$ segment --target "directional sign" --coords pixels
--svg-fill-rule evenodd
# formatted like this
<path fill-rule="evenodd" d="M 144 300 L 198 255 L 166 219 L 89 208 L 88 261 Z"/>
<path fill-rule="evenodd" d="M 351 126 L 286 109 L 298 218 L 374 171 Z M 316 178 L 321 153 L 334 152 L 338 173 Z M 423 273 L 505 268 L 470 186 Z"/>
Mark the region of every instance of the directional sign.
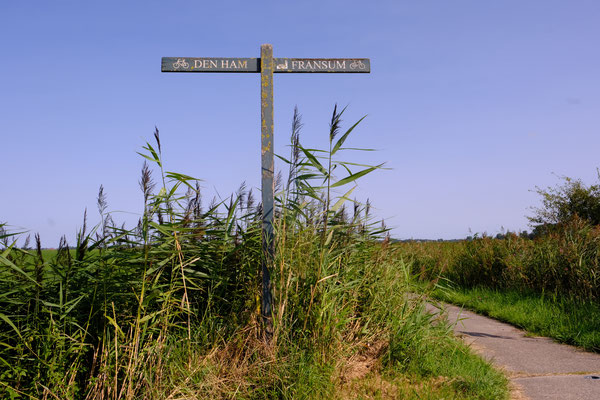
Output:
<path fill-rule="evenodd" d="M 161 72 L 250 72 L 260 72 L 260 59 L 254 58 L 200 58 L 178 57 L 162 57 Z"/>
<path fill-rule="evenodd" d="M 273 233 L 274 197 L 274 157 L 273 150 L 274 146 L 273 97 L 273 73 L 370 73 L 370 60 L 365 58 L 338 59 L 334 58 L 274 58 L 272 45 L 266 44 L 261 46 L 261 58 L 205 58 L 183 57 L 166 57 L 162 58 L 161 72 L 190 72 L 261 73 L 261 182 L 263 219 L 262 230 L 263 259 L 262 270 L 263 291 L 261 306 L 261 313 L 268 331 L 272 324 L 271 317 L 272 299 L 269 269 L 274 259 L 274 237 Z"/>
<path fill-rule="evenodd" d="M 164 72 L 261 72 L 261 58 L 202 58 L 180 57 L 163 57 L 161 69 Z M 342 59 L 284 58 L 274 58 L 274 73 L 370 73 L 370 59 Z"/>
<path fill-rule="evenodd" d="M 287 72 L 296 73 L 370 73 L 370 59 L 313 59 L 291 58 L 275 58 L 275 73 L 283 73 Z"/>

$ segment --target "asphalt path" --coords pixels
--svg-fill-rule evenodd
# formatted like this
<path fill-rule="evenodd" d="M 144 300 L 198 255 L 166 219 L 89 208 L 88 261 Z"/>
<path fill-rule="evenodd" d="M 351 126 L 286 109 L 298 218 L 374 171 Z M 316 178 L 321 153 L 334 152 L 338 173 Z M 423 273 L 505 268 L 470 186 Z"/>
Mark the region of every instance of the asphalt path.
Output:
<path fill-rule="evenodd" d="M 586 352 L 575 347 L 558 343 L 548 338 L 527 336 L 525 332 L 509 325 L 448 304 L 428 305 L 428 309 L 431 313 L 441 315 L 454 325 L 454 332 L 482 356 L 493 363 L 496 368 L 503 369 L 512 382 L 512 399 L 549 400 L 600 400 L 600 354 Z"/>

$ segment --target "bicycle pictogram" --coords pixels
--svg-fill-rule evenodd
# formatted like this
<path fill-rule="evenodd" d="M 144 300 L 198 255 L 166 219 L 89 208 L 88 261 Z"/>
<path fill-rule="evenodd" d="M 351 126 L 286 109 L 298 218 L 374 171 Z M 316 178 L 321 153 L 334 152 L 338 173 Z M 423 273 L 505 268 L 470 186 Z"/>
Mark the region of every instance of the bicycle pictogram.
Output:
<path fill-rule="evenodd" d="M 184 68 L 188 68 L 189 66 L 189 65 L 184 58 L 179 58 L 178 57 L 177 62 L 173 63 L 173 68 L 175 69 Z"/>
<path fill-rule="evenodd" d="M 366 68 L 366 65 L 360 60 L 355 60 L 350 64 L 350 68 L 353 69 L 360 69 L 362 70 Z"/>

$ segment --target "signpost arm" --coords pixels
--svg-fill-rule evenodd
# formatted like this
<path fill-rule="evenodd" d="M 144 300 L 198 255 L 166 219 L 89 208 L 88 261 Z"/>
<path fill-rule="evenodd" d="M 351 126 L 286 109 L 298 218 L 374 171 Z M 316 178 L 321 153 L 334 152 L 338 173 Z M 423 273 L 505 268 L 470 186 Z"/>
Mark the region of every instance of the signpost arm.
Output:
<path fill-rule="evenodd" d="M 274 204 L 274 155 L 273 150 L 274 140 L 273 93 L 273 75 L 274 65 L 272 44 L 263 44 L 261 48 L 261 135 L 261 153 L 262 179 L 261 183 L 263 212 L 262 219 L 262 247 L 263 251 L 262 264 L 262 300 L 261 309 L 262 317 L 268 332 L 272 324 L 271 318 L 272 298 L 269 270 L 273 262 L 274 254 L 274 241 L 273 226 Z"/>

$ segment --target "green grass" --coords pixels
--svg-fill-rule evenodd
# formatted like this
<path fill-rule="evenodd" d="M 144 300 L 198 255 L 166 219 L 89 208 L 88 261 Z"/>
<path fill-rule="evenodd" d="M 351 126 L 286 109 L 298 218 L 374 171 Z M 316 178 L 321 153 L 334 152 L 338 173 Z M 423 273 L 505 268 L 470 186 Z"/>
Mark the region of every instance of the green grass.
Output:
<path fill-rule="evenodd" d="M 58 249 L 42 249 L 42 254 L 44 258 L 45 259 L 49 260 L 53 259 L 57 256 L 58 252 Z M 75 256 L 75 249 L 70 249 L 71 256 Z"/>
<path fill-rule="evenodd" d="M 400 329 L 390 342 L 390 351 L 386 357 L 389 362 L 395 363 L 396 367 L 412 376 L 440 379 L 450 387 L 456 397 L 449 398 L 487 399 L 501 399 L 507 397 L 507 379 L 502 373 L 490 367 L 489 363 L 483 360 L 461 341 L 454 337 L 451 326 L 442 324 L 436 325 L 418 323 L 419 319 L 430 319 L 431 315 L 415 314 L 412 322 L 404 325 L 404 329 Z"/>
<path fill-rule="evenodd" d="M 440 300 L 459 305 L 499 320 L 507 322 L 525 330 L 532 334 L 550 337 L 560 342 L 575 345 L 591 351 L 600 352 L 600 308 L 598 304 L 580 302 L 553 296 L 548 296 L 532 293 L 524 293 L 514 290 L 496 290 L 484 288 L 454 288 L 437 290 L 433 293 L 434 297 Z"/>

